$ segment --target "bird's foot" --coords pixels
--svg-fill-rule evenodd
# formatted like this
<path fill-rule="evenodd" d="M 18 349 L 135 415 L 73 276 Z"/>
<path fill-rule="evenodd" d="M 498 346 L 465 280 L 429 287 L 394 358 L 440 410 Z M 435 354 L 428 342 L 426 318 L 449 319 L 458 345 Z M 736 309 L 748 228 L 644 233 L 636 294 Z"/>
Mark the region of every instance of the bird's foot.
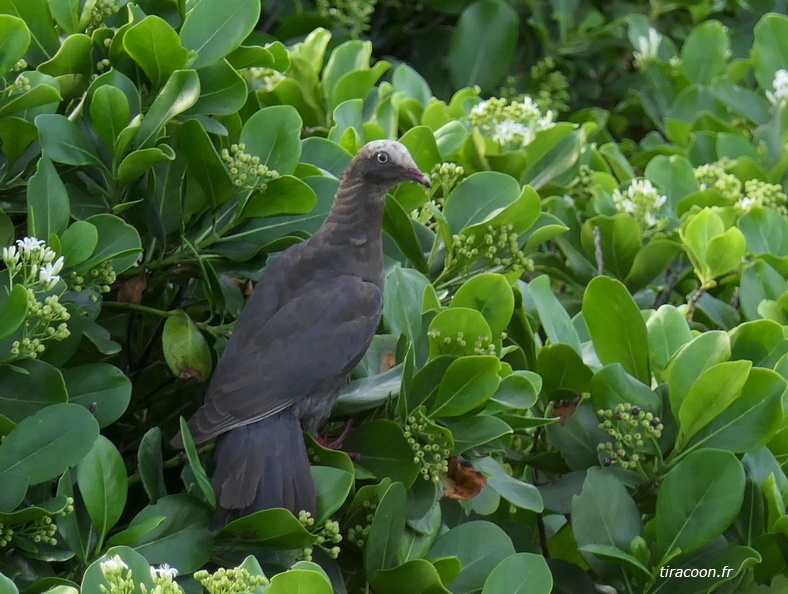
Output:
<path fill-rule="evenodd" d="M 349 418 L 341 434 L 333 441 L 329 442 L 327 438 L 319 435 L 315 435 L 315 441 L 323 447 L 327 449 L 335 449 L 343 443 L 350 431 L 352 427 L 352 420 L 353 419 Z"/>

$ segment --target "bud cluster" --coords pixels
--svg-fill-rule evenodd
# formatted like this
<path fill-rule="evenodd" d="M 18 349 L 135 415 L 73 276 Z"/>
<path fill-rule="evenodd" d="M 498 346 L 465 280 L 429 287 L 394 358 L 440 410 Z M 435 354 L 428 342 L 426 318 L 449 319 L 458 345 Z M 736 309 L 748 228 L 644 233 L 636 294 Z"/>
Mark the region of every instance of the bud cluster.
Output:
<path fill-rule="evenodd" d="M 120 8 L 116 3 L 115 0 L 95 0 L 91 12 L 90 23 L 88 26 L 88 30 L 96 29 L 110 16 L 119 12 Z"/>
<path fill-rule="evenodd" d="M 742 198 L 742 182 L 734 175 L 726 172 L 719 162 L 699 166 L 694 169 L 695 178 L 702 190 L 707 189 L 713 189 L 719 192 L 727 201 L 733 202 Z"/>
<path fill-rule="evenodd" d="M 340 552 L 340 547 L 336 545 L 342 540 L 339 523 L 328 519 L 316 534 L 317 539 L 315 544 L 326 552 L 331 559 L 336 559 Z M 308 530 L 314 526 L 314 519 L 310 512 L 303 510 L 299 512 L 298 519 Z M 301 552 L 298 558 L 303 560 L 312 561 L 313 547 L 306 547 Z"/>
<path fill-rule="evenodd" d="M 458 346 L 463 349 L 467 346 L 470 338 L 466 338 L 464 332 L 458 331 L 454 337 L 450 336 L 443 336 L 440 330 L 436 329 L 428 330 L 428 338 L 433 339 L 439 346 L 450 347 L 446 350 L 451 350 L 452 346 Z M 497 351 L 496 345 L 492 342 L 491 338 L 485 335 L 478 335 L 473 342 L 473 353 L 479 355 L 495 355 Z"/>
<path fill-rule="evenodd" d="M 431 171 L 430 176 L 433 184 L 441 187 L 443 199 L 448 196 L 451 191 L 465 174 L 463 167 L 453 162 L 443 162 L 435 165 Z"/>
<path fill-rule="evenodd" d="M 377 0 L 316 0 L 316 6 L 321 17 L 339 25 L 347 30 L 351 37 L 355 39 L 370 28 L 370 22 Z"/>
<path fill-rule="evenodd" d="M 375 512 L 377 508 L 377 502 L 367 500 L 363 502 L 363 507 L 366 512 L 364 519 L 364 525 L 358 524 L 348 530 L 347 540 L 355 545 L 360 549 L 363 549 L 368 536 L 371 524 L 374 518 Z"/>
<path fill-rule="evenodd" d="M 593 190 L 594 186 L 593 175 L 594 171 L 587 165 L 583 164 L 578 169 L 577 175 L 568 186 L 569 194 L 576 203 L 584 204 L 593 199 Z"/>
<path fill-rule="evenodd" d="M 132 594 L 135 590 L 135 585 L 132 576 L 132 571 L 119 555 L 115 556 L 100 563 L 100 567 L 105 581 L 107 582 L 108 586 L 100 585 L 101 591 L 105 594 Z"/>
<path fill-rule="evenodd" d="M 403 426 L 405 437 L 414 454 L 413 462 L 420 465 L 420 472 L 423 478 L 436 484 L 440 481 L 440 477 L 448 471 L 448 458 L 451 453 L 452 445 L 448 439 L 444 430 L 428 420 L 422 411 L 418 410 L 413 415 L 409 416 Z"/>
<path fill-rule="evenodd" d="M 784 216 L 788 216 L 788 197 L 783 191 L 783 187 L 779 184 L 772 184 L 755 179 L 745 181 L 744 188 L 745 197 L 741 198 L 736 204 L 736 208 L 741 212 L 746 212 L 755 206 L 759 206 L 773 209 Z"/>
<path fill-rule="evenodd" d="M 518 235 L 513 231 L 514 225 L 509 223 L 496 228 L 492 225 L 488 225 L 485 233 L 480 239 L 474 234 L 467 235 L 461 234 L 452 235 L 452 245 L 457 262 L 465 267 L 482 257 L 487 261 L 487 268 L 500 267 L 500 272 L 516 269 L 533 270 L 533 261 L 525 255 L 518 245 Z"/>
<path fill-rule="evenodd" d="M 11 93 L 19 93 L 26 92 L 31 90 L 30 80 L 23 73 L 18 75 L 14 82 L 9 85 L 6 89 Z"/>
<path fill-rule="evenodd" d="M 240 592 L 251 592 L 262 586 L 268 585 L 269 581 L 264 576 L 252 575 L 247 569 L 240 567 L 235 568 L 221 568 L 212 574 L 205 570 L 201 570 L 194 573 L 194 578 L 211 594 L 230 594 Z"/>
<path fill-rule="evenodd" d="M 253 87 L 262 89 L 267 92 L 273 91 L 273 90 L 280 81 L 286 78 L 281 72 L 270 68 L 262 67 L 251 67 L 247 69 L 252 79 L 252 83 Z"/>
<path fill-rule="evenodd" d="M 230 149 L 222 149 L 221 157 L 225 164 L 236 187 L 248 190 L 256 190 L 265 191 L 268 182 L 279 177 L 279 173 L 260 163 L 260 158 L 244 152 L 245 147 L 243 143 L 231 145 Z"/>
<path fill-rule="evenodd" d="M 618 403 L 614 409 L 599 410 L 595 413 L 600 421 L 599 428 L 605 431 L 612 437 L 614 441 L 598 445 L 598 450 L 607 454 L 602 463 L 607 466 L 618 462 L 623 469 L 634 468 L 644 458 L 637 452 L 638 448 L 642 448 L 647 440 L 655 440 L 660 438 L 664 428 L 659 418 L 635 405 L 628 403 Z"/>
<path fill-rule="evenodd" d="M 108 259 L 84 275 L 79 275 L 75 272 L 72 272 L 69 278 L 69 289 L 78 292 L 87 289 L 91 289 L 99 293 L 107 293 L 111 290 L 111 286 L 116 280 L 116 274 L 110 261 Z"/>

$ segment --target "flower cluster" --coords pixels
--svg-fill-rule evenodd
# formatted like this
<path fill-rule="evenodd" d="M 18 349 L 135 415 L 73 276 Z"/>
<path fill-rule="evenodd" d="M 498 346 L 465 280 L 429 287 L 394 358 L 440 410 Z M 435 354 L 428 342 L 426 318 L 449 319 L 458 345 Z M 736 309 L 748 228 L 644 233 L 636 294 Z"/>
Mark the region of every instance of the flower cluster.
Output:
<path fill-rule="evenodd" d="M 84 275 L 79 275 L 75 272 L 72 272 L 69 278 L 69 289 L 78 292 L 83 290 L 90 289 L 100 293 L 106 293 L 111 290 L 111 286 L 116 280 L 116 274 L 110 261 L 107 260 Z"/>
<path fill-rule="evenodd" d="M 100 567 L 104 578 L 108 585 L 100 585 L 101 591 L 105 594 L 132 594 L 135 590 L 135 585 L 132 576 L 132 572 L 128 566 L 119 555 L 115 556 L 100 563 Z"/>
<path fill-rule="evenodd" d="M 443 200 L 448 196 L 451 191 L 465 174 L 463 167 L 453 162 L 442 162 L 434 166 L 430 173 L 430 177 L 434 185 L 439 185 L 442 191 Z"/>
<path fill-rule="evenodd" d="M 90 30 L 98 28 L 106 19 L 112 15 L 117 13 L 120 9 L 116 4 L 115 0 L 95 0 L 91 12 L 90 23 L 87 29 Z"/>
<path fill-rule="evenodd" d="M 448 336 L 442 337 L 441 331 L 437 329 L 433 329 L 428 332 L 428 338 L 432 339 L 440 346 L 448 347 L 446 351 L 450 351 L 454 345 L 462 348 L 466 347 L 470 338 L 466 338 L 462 331 L 457 332 L 455 337 Z M 492 342 L 490 337 L 483 335 L 478 335 L 473 342 L 473 353 L 479 355 L 496 354 L 496 345 Z"/>
<path fill-rule="evenodd" d="M 228 569 L 222 568 L 211 574 L 206 570 L 201 570 L 194 573 L 194 578 L 211 594 L 230 594 L 238 592 L 250 592 L 269 583 L 265 576 L 257 575 L 253 575 L 245 568 L 240 567 Z"/>
<path fill-rule="evenodd" d="M 471 124 L 477 127 L 485 134 L 502 147 L 523 148 L 534 140 L 537 132 L 548 129 L 554 126 L 554 112 L 549 110 L 544 115 L 531 97 L 525 95 L 521 101 L 510 102 L 507 98 L 491 98 L 481 102 L 473 107 L 468 116 Z"/>
<path fill-rule="evenodd" d="M 14 82 L 7 87 L 7 89 L 11 94 L 18 93 L 26 92 L 31 90 L 30 79 L 22 73 L 18 75 Z"/>
<path fill-rule="evenodd" d="M 451 444 L 446 434 L 446 430 L 436 425 L 426 418 L 422 411 L 418 410 L 413 415 L 409 416 L 403 427 L 407 441 L 414 453 L 414 463 L 421 465 L 420 472 L 423 478 L 436 484 L 440 481 L 440 476 L 448 472 L 448 464 L 447 460 L 451 453 Z"/>
<path fill-rule="evenodd" d="M 58 294 L 50 294 L 61 280 L 59 274 L 63 268 L 64 257 L 58 257 L 43 241 L 33 237 L 26 237 L 17 241 L 15 245 L 3 248 L 2 259 L 8 270 L 9 276 L 9 290 L 16 284 L 23 286 L 27 293 L 27 316 L 21 327 L 21 337 L 13 342 L 7 360 L 13 360 L 23 358 L 36 358 L 44 352 L 46 340 L 63 340 L 70 335 L 66 322 L 71 318 L 66 308 L 60 303 Z"/>
<path fill-rule="evenodd" d="M 742 183 L 735 175 L 727 173 L 723 167 L 718 163 L 711 163 L 694 168 L 694 175 L 702 190 L 707 189 L 712 189 L 716 190 L 727 200 L 733 202 L 742 198 Z"/>
<path fill-rule="evenodd" d="M 165 563 L 158 567 L 150 567 L 150 572 L 151 578 L 154 584 L 154 588 L 149 593 L 145 584 L 141 583 L 140 588 L 143 594 L 184 594 L 184 589 L 173 580 L 178 574 L 178 570 Z"/>
<path fill-rule="evenodd" d="M 788 103 L 788 70 L 783 69 L 779 69 L 775 74 L 773 82 L 774 93 L 767 91 L 766 95 L 770 102 L 776 105 L 784 103 Z"/>
<path fill-rule="evenodd" d="M 245 145 L 241 143 L 231 145 L 230 149 L 222 149 L 221 156 L 227 167 L 234 185 L 240 189 L 265 191 L 268 182 L 279 177 L 279 173 L 260 163 L 259 157 L 244 153 Z"/>
<path fill-rule="evenodd" d="M 377 2 L 377 0 L 316 0 L 316 6 L 321 16 L 347 29 L 351 37 L 355 39 L 370 28 L 369 24 Z"/>
<path fill-rule="evenodd" d="M 340 552 L 340 547 L 336 545 L 342 541 L 339 523 L 335 521 L 327 520 L 316 534 L 317 539 L 315 544 L 326 552 L 330 558 L 336 559 Z M 303 510 L 298 514 L 298 519 L 308 530 L 314 525 L 314 519 L 309 512 Z M 312 561 L 313 547 L 306 547 L 301 552 L 299 558 L 305 560 Z"/>
<path fill-rule="evenodd" d="M 644 70 L 648 62 L 656 61 L 662 37 L 654 28 L 649 28 L 648 36 L 639 36 L 636 41 L 636 48 L 633 54 L 635 67 L 639 70 Z"/>
<path fill-rule="evenodd" d="M 348 541 L 352 543 L 361 549 L 364 547 L 377 507 L 377 502 L 367 500 L 363 502 L 363 507 L 366 512 L 364 519 L 365 523 L 363 526 L 360 524 L 350 528 L 347 535 Z"/>
<path fill-rule="evenodd" d="M 752 179 L 745 182 L 744 187 L 744 197 L 738 200 L 735 206 L 741 212 L 746 212 L 756 206 L 770 208 L 784 215 L 788 215 L 788 197 L 783 191 L 783 187 L 778 184 L 772 184 L 755 179 Z"/>
<path fill-rule="evenodd" d="M 255 88 L 259 88 L 267 92 L 273 91 L 277 84 L 286 78 L 285 75 L 278 71 L 271 68 L 259 67 L 251 67 L 247 70 L 252 79 L 252 83 Z"/>
<path fill-rule="evenodd" d="M 516 269 L 533 270 L 533 261 L 525 255 L 518 245 L 518 235 L 514 233 L 512 224 L 504 224 L 497 228 L 488 225 L 484 236 L 479 240 L 475 234 L 466 235 L 462 234 L 456 234 L 452 236 L 452 245 L 455 256 L 458 262 L 466 266 L 480 258 L 486 259 L 489 268 L 499 267 L 501 271 Z"/>
<path fill-rule="evenodd" d="M 667 224 L 667 219 L 658 216 L 660 208 L 665 204 L 667 197 L 659 193 L 650 180 L 643 179 L 633 181 L 629 187 L 623 192 L 618 189 L 614 190 L 612 197 L 613 203 L 617 211 L 631 214 L 643 230 L 659 230 Z"/>
<path fill-rule="evenodd" d="M 594 171 L 587 165 L 584 164 L 579 167 L 577 175 L 568 186 L 569 192 L 572 199 L 577 203 L 584 204 L 590 201 L 594 196 L 592 190 L 594 186 L 593 175 Z"/>
<path fill-rule="evenodd" d="M 642 456 L 636 451 L 644 446 L 646 440 L 655 440 L 660 437 L 664 428 L 659 418 L 648 412 L 643 411 L 640 407 L 629 403 L 616 404 L 615 409 L 598 410 L 596 414 L 600 421 L 599 428 L 605 431 L 612 437 L 614 441 L 598 445 L 598 450 L 606 453 L 602 463 L 607 466 L 618 462 L 623 469 L 634 468 L 642 460 Z"/>

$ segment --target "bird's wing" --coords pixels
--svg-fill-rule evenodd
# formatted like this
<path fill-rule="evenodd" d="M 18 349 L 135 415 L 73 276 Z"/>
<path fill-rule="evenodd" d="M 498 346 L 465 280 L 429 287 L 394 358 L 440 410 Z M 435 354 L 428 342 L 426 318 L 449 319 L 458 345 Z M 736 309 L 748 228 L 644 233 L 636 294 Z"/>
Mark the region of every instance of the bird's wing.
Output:
<path fill-rule="evenodd" d="M 226 350 L 214 372 L 204 404 L 189 422 L 189 427 L 196 442 L 201 442 L 234 428 L 265 418 L 290 406 L 319 389 L 324 384 L 345 376 L 360 361 L 374 334 L 382 311 L 382 295 L 378 286 L 353 275 L 340 275 L 307 284 L 265 320 L 255 320 L 254 309 L 241 317 Z"/>

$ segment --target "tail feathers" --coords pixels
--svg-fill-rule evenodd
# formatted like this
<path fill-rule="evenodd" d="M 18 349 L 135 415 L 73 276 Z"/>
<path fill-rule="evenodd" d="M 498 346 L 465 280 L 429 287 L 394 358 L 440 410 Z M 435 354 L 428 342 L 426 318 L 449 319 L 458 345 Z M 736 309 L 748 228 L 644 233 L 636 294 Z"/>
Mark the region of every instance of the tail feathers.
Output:
<path fill-rule="evenodd" d="M 256 511 L 276 507 L 285 507 L 297 515 L 300 510 L 315 511 L 315 490 L 300 426 L 293 410 L 286 410 L 271 417 L 228 431 L 217 438 L 215 453 L 216 465 L 213 482 L 217 503 L 216 513 L 211 524 L 211 529 L 218 529 L 229 521 Z"/>

